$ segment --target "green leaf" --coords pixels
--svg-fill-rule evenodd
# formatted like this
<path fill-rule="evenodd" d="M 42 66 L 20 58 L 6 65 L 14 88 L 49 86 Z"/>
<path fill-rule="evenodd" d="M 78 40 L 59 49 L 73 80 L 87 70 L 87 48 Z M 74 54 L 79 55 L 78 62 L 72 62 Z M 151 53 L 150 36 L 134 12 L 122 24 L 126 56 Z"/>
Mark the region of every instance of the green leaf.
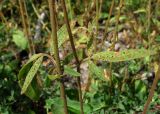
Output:
<path fill-rule="evenodd" d="M 62 75 L 55 74 L 57 75 L 48 75 L 48 78 L 53 81 L 54 80 L 58 79 L 62 77 Z"/>
<path fill-rule="evenodd" d="M 92 61 L 89 61 L 89 73 L 90 71 L 91 75 L 93 75 L 97 78 L 103 80 L 101 81 L 106 81 L 106 79 L 104 77 L 103 69 L 101 69 L 101 68 L 96 66 Z"/>
<path fill-rule="evenodd" d="M 14 38 L 12 39 L 15 44 L 20 48 L 22 49 L 26 49 L 28 44 L 28 42 L 23 32 L 19 30 L 15 30 L 12 36 Z"/>
<path fill-rule="evenodd" d="M 46 100 L 46 104 L 45 107 L 48 111 L 50 109 L 51 110 L 53 114 L 64 114 L 63 106 L 63 102 L 62 99 L 56 97 L 56 98 L 51 99 L 51 98 Z"/>
<path fill-rule="evenodd" d="M 125 110 L 125 108 L 122 102 L 120 102 L 117 104 L 117 108 L 122 109 L 120 110 Z"/>
<path fill-rule="evenodd" d="M 45 108 L 48 109 L 52 108 L 51 109 L 54 114 L 63 114 L 64 113 L 63 108 L 63 103 L 62 99 L 58 98 L 53 98 L 55 99 L 48 99 L 46 100 L 46 104 Z M 78 101 L 67 99 L 67 106 L 69 111 L 75 114 L 80 114 L 80 103 Z M 84 107 L 84 114 L 88 114 L 92 112 L 90 111 L 92 111 L 90 106 L 89 105 L 84 103 L 83 105 Z"/>
<path fill-rule="evenodd" d="M 41 53 L 38 54 L 35 54 L 31 56 L 31 57 L 26 64 L 27 64 L 33 61 L 42 56 L 44 55 Z"/>
<path fill-rule="evenodd" d="M 68 38 L 68 32 L 65 24 L 58 30 L 57 34 L 58 40 L 58 48 L 61 47 L 61 46 L 64 42 L 68 40 L 69 36 Z M 51 41 L 51 52 L 53 53 L 54 52 L 53 49 L 53 41 Z"/>
<path fill-rule="evenodd" d="M 58 40 L 58 48 L 60 48 L 64 42 L 68 40 L 69 36 L 68 38 L 68 33 L 66 25 L 65 24 L 58 30 L 57 34 Z M 53 53 L 54 52 L 53 49 L 53 41 L 51 41 L 51 52 Z"/>
<path fill-rule="evenodd" d="M 160 42 L 160 35 L 156 36 L 156 37 L 155 41 Z"/>
<path fill-rule="evenodd" d="M 139 97 L 142 101 L 147 92 L 147 88 L 145 84 L 143 84 L 145 83 L 140 80 L 136 80 L 134 84 L 135 84 L 135 91 L 138 97 Z"/>
<path fill-rule="evenodd" d="M 30 69 L 33 64 L 33 60 L 34 61 L 40 57 L 41 56 L 43 56 L 43 54 L 36 54 L 32 56 L 27 63 L 23 66 L 19 72 L 18 77 L 19 86 L 22 88 L 23 84 L 28 72 L 29 72 Z M 40 95 L 40 91 L 39 87 L 37 83 L 37 81 L 38 80 L 34 79 L 33 80 L 29 86 L 26 92 L 25 91 L 25 95 L 29 97 L 31 99 L 37 101 L 38 100 Z"/>
<path fill-rule="evenodd" d="M 80 103 L 78 101 L 67 99 L 68 103 L 67 105 L 69 110 L 73 113 L 76 114 L 80 114 Z M 91 107 L 88 105 L 84 103 L 83 105 L 84 109 L 84 114 L 88 114 L 91 113 Z"/>
<path fill-rule="evenodd" d="M 133 12 L 136 14 L 142 13 L 146 13 L 147 12 L 146 9 L 143 8 L 139 9 Z"/>
<path fill-rule="evenodd" d="M 36 114 L 33 110 L 29 109 L 27 113 L 28 114 Z"/>
<path fill-rule="evenodd" d="M 67 39 L 68 41 L 68 33 L 66 25 L 64 24 L 58 31 L 57 35 L 58 37 L 58 47 L 60 47 Z"/>
<path fill-rule="evenodd" d="M 30 84 L 26 92 L 25 91 L 25 95 L 29 97 L 31 99 L 35 101 L 37 101 L 38 100 L 40 95 L 40 91 L 37 85 L 35 85 L 36 81 L 36 79 L 33 79 L 32 83 Z M 25 78 L 30 69 L 33 64 L 31 61 L 29 64 L 25 64 L 21 69 L 19 72 L 18 77 L 18 82 L 20 87 L 22 88 Z"/>
<path fill-rule="evenodd" d="M 68 66 L 64 66 L 64 73 L 71 76 L 76 77 L 78 77 L 82 75 L 76 71 L 75 70 Z"/>
<path fill-rule="evenodd" d="M 135 91 L 138 92 L 144 92 L 144 87 L 146 87 L 144 83 L 140 80 L 136 80 L 135 83 Z"/>
<path fill-rule="evenodd" d="M 114 62 L 126 61 L 135 59 L 140 58 L 146 57 L 152 55 L 156 54 L 156 51 L 154 51 L 143 49 L 131 49 L 129 50 L 125 50 L 118 52 L 110 51 L 100 52 L 96 54 L 95 53 L 92 57 L 92 59 L 97 60 L 105 61 Z"/>
<path fill-rule="evenodd" d="M 42 57 L 38 58 L 31 68 L 26 77 L 26 78 L 22 87 L 21 94 L 25 93 L 27 89 L 32 81 L 39 68 L 39 66 L 40 66 L 43 59 L 43 55 Z"/>

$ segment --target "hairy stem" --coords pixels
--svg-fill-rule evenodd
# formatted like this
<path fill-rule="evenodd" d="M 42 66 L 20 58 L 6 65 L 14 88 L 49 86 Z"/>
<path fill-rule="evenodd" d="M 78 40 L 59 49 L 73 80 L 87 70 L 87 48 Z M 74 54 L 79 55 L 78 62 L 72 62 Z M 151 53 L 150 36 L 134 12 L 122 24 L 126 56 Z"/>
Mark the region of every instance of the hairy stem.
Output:
<path fill-rule="evenodd" d="M 156 5 L 156 9 L 155 13 L 156 17 L 155 15 L 156 19 L 158 17 L 158 13 L 160 8 L 160 0 L 157 0 Z"/>
<path fill-rule="evenodd" d="M 19 0 L 20 12 L 22 20 L 22 24 L 24 29 L 25 34 L 29 43 L 28 46 L 29 44 L 29 51 L 31 55 L 35 53 L 35 51 L 33 43 L 31 37 L 31 31 L 30 30 L 28 16 L 27 11 L 25 3 L 25 1 L 21 0 Z"/>
<path fill-rule="evenodd" d="M 155 89 L 157 84 L 160 77 L 160 67 L 158 64 L 158 69 L 155 76 L 153 83 L 151 87 L 149 95 L 144 107 L 144 109 L 142 113 L 142 114 L 146 114 L 147 112 L 147 110 L 149 106 L 151 101 L 154 94 Z"/>
<path fill-rule="evenodd" d="M 112 12 L 114 6 L 115 0 L 112 0 L 111 6 L 109 12 L 108 19 L 106 20 L 105 29 L 104 36 L 102 40 L 102 47 L 103 45 L 103 44 L 106 38 L 109 24 L 110 20 L 110 19 Z"/>
<path fill-rule="evenodd" d="M 66 25 L 69 36 L 70 43 L 72 48 L 73 52 L 76 62 L 77 68 L 77 70 L 80 74 L 80 62 L 77 55 L 75 47 L 73 38 L 71 30 L 69 23 L 67 12 L 66 7 L 65 0 L 61 0 L 62 5 L 64 14 L 64 18 Z M 84 114 L 83 109 L 83 104 L 82 95 L 81 86 L 80 77 L 78 77 L 77 80 L 78 87 L 79 97 L 80 104 L 81 114 Z"/>
<path fill-rule="evenodd" d="M 116 19 L 116 25 L 114 33 L 114 38 L 116 42 L 118 39 L 118 28 L 119 20 L 121 12 L 121 9 L 123 4 L 123 0 L 120 0 L 119 6 L 118 7 L 118 11 Z"/>
<path fill-rule="evenodd" d="M 48 0 L 50 13 L 51 29 L 52 29 L 51 38 L 53 42 L 54 47 L 54 51 L 56 63 L 58 74 L 61 75 L 63 74 L 60 63 L 60 61 L 58 47 L 57 33 L 57 29 L 55 28 L 57 28 L 55 16 L 55 0 Z M 67 102 L 65 94 L 65 89 L 63 81 L 61 79 L 60 83 L 60 87 L 61 97 L 63 101 L 64 105 L 64 113 L 67 114 L 68 114 L 67 106 Z"/>
<path fill-rule="evenodd" d="M 98 51 L 97 50 L 97 39 L 98 35 L 99 23 L 98 24 L 99 16 L 99 0 L 94 1 L 96 2 L 96 36 L 94 38 L 93 42 L 94 48 L 94 52 Z"/>
<path fill-rule="evenodd" d="M 149 48 L 150 50 L 151 41 L 149 33 L 150 35 L 150 27 L 151 23 L 150 25 L 151 21 L 151 0 L 149 0 L 148 3 L 148 8 L 146 9 L 148 9 L 147 13 L 148 11 L 147 19 L 148 23 L 147 21 L 147 26 L 148 38 Z"/>

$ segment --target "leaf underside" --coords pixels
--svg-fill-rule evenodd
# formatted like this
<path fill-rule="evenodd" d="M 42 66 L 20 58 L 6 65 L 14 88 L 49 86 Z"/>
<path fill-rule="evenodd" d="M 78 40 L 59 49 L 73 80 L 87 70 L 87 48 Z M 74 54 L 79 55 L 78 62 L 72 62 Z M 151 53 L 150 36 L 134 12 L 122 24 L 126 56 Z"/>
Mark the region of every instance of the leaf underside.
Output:
<path fill-rule="evenodd" d="M 26 96 L 35 101 L 37 101 L 39 99 L 40 91 L 38 87 L 39 86 L 34 84 L 36 84 L 36 79 L 33 79 L 32 83 L 30 84 L 26 92 L 25 93 Z M 18 82 L 20 87 L 22 88 L 25 78 L 30 69 L 33 64 L 32 62 L 29 63 L 24 65 L 21 69 L 18 75 Z"/>
<path fill-rule="evenodd" d="M 27 89 L 31 83 L 33 79 L 39 68 L 39 66 L 40 66 L 43 59 L 43 55 L 42 57 L 39 57 L 33 65 L 27 75 L 23 85 L 22 88 L 21 94 L 25 93 Z"/>
<path fill-rule="evenodd" d="M 104 77 L 103 69 L 99 67 L 96 67 L 98 66 L 91 61 L 88 62 L 89 67 L 89 71 L 91 75 L 92 75 L 96 78 L 97 78 L 103 81 L 107 81 L 106 80 Z"/>
<path fill-rule="evenodd" d="M 22 88 L 23 85 L 26 77 L 28 73 L 33 65 L 34 61 L 40 57 L 44 55 L 40 53 L 41 54 L 36 54 L 32 56 L 31 57 L 28 61 L 21 69 L 19 72 L 18 77 L 19 86 Z M 40 89 L 38 84 L 36 78 L 34 78 L 28 87 L 24 94 L 31 99 L 35 101 L 37 101 L 39 99 L 40 95 Z"/>
<path fill-rule="evenodd" d="M 70 67 L 69 66 L 65 66 L 64 69 L 64 73 L 71 76 L 76 77 L 78 77 L 82 75 Z"/>
<path fill-rule="evenodd" d="M 139 58 L 141 58 L 156 54 L 156 51 L 154 51 L 143 49 L 128 49 L 130 50 L 125 50 L 118 52 L 110 51 L 100 52 L 96 54 L 95 53 L 92 57 L 92 59 L 97 60 L 112 62 L 118 62 L 131 60 Z"/>

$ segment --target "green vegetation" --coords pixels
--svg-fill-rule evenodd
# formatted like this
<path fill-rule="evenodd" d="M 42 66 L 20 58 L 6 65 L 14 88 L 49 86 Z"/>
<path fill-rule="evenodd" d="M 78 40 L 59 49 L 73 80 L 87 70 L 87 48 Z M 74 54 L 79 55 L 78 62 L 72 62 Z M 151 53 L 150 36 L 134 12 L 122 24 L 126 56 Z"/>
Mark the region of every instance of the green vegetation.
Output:
<path fill-rule="evenodd" d="M 140 113 L 145 114 L 158 114 L 160 107 L 160 91 L 159 87 L 160 67 L 160 16 L 160 0 L 74 0 L 0 0 L 0 87 L 0 114 L 87 114 L 136 114 Z"/>

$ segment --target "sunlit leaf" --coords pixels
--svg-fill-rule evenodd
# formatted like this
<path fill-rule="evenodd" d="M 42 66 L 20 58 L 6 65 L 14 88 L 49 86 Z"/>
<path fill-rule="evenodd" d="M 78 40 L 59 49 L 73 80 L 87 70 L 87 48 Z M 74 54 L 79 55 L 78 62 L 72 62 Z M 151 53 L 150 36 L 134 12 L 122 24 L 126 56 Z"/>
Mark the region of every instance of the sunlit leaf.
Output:
<path fill-rule="evenodd" d="M 40 95 L 40 91 L 38 87 L 38 85 L 35 85 L 36 81 L 36 79 L 33 79 L 32 83 L 30 84 L 26 92 L 25 91 L 25 95 L 29 97 L 31 99 L 35 101 L 37 101 L 38 100 Z M 32 62 L 29 63 L 23 66 L 19 72 L 18 77 L 18 82 L 20 87 L 22 88 L 25 78 L 30 69 L 33 64 Z"/>
<path fill-rule="evenodd" d="M 101 68 L 96 66 L 92 61 L 89 61 L 89 71 L 91 74 L 92 75 L 96 76 L 94 77 L 100 79 L 103 81 L 107 80 L 104 78 L 103 68 L 102 70 Z"/>
<path fill-rule="evenodd" d="M 144 96 L 147 92 L 147 86 L 144 84 L 145 83 L 140 80 L 136 80 L 135 83 L 135 92 L 141 100 L 142 100 Z"/>
<path fill-rule="evenodd" d="M 21 94 L 25 93 L 27 89 L 32 81 L 39 68 L 40 64 L 41 65 L 43 59 L 43 55 L 42 57 L 38 58 L 31 68 L 27 75 L 23 85 L 22 88 Z"/>
<path fill-rule="evenodd" d="M 96 54 L 95 53 L 92 57 L 92 59 L 97 60 L 105 61 L 114 62 L 126 61 L 135 59 L 140 58 L 146 57 L 152 55 L 156 54 L 156 51 L 143 49 L 128 49 L 130 50 L 125 50 L 118 52 L 110 51 L 100 52 Z"/>
<path fill-rule="evenodd" d="M 57 74 L 55 75 L 48 75 L 48 78 L 53 81 L 54 80 L 58 79 L 62 77 L 63 76 Z"/>
<path fill-rule="evenodd" d="M 23 32 L 19 30 L 15 30 L 12 36 L 13 37 L 13 41 L 18 47 L 22 49 L 26 49 L 28 44 L 28 42 Z"/>
<path fill-rule="evenodd" d="M 140 13 L 146 13 L 146 9 L 142 8 L 140 9 L 139 9 L 135 11 L 133 12 L 137 14 Z"/>
<path fill-rule="evenodd" d="M 33 65 L 33 61 L 37 59 L 41 56 L 44 56 L 41 54 L 36 54 L 32 56 L 27 63 L 23 66 L 19 72 L 18 77 L 20 87 L 22 88 L 24 81 L 27 75 L 27 74 L 32 66 Z M 32 84 L 30 84 L 26 92 L 25 91 L 26 96 L 27 96 L 33 100 L 37 100 L 39 95 L 38 96 L 39 91 L 40 90 L 36 88 L 38 88 L 38 85 L 36 85 L 37 81 L 36 83 L 36 79 L 34 79 Z"/>
<path fill-rule="evenodd" d="M 35 54 L 31 56 L 31 57 L 26 64 L 27 64 L 35 60 L 41 56 L 43 56 L 43 54 L 41 53 L 37 54 Z"/>
<path fill-rule="evenodd" d="M 68 32 L 65 24 L 58 30 L 57 34 L 58 40 L 58 48 L 62 46 L 63 43 L 67 40 L 68 40 Z M 53 53 L 54 52 L 53 49 L 53 40 L 51 43 L 51 52 Z"/>
<path fill-rule="evenodd" d="M 51 107 L 51 110 L 53 114 L 63 114 L 64 113 L 63 108 L 63 103 L 62 99 L 58 98 L 53 98 L 55 99 L 49 99 L 46 101 L 49 108 Z"/>
<path fill-rule="evenodd" d="M 73 113 L 76 114 L 80 114 L 81 110 L 80 112 L 80 103 L 78 101 L 67 99 L 68 103 L 67 105 L 69 110 Z M 90 106 L 89 105 L 84 103 L 83 105 L 84 107 L 84 113 L 87 114 L 92 112 L 90 111 L 92 111 Z"/>
<path fill-rule="evenodd" d="M 157 35 L 155 41 L 160 42 L 160 35 Z"/>
<path fill-rule="evenodd" d="M 63 102 L 61 98 L 54 98 L 52 99 L 48 99 L 46 100 L 46 104 L 45 108 L 50 109 L 51 109 L 54 114 L 63 114 Z M 68 110 L 74 114 L 80 114 L 81 110 L 80 112 L 80 103 L 78 101 L 67 99 L 67 104 Z M 91 113 L 92 109 L 89 105 L 84 103 L 83 105 L 84 107 L 84 114 L 86 114 Z"/>
<path fill-rule="evenodd" d="M 64 73 L 71 76 L 76 77 L 78 77 L 82 75 L 76 71 L 72 68 L 68 66 L 64 66 Z"/>
<path fill-rule="evenodd" d="M 57 35 L 58 37 L 58 47 L 60 47 L 68 38 L 68 33 L 65 23 L 58 31 Z"/>
<path fill-rule="evenodd" d="M 120 22 L 127 19 L 127 16 L 123 15 L 119 17 L 119 20 Z M 110 23 L 112 23 L 116 22 L 116 17 L 113 17 L 110 19 Z"/>

